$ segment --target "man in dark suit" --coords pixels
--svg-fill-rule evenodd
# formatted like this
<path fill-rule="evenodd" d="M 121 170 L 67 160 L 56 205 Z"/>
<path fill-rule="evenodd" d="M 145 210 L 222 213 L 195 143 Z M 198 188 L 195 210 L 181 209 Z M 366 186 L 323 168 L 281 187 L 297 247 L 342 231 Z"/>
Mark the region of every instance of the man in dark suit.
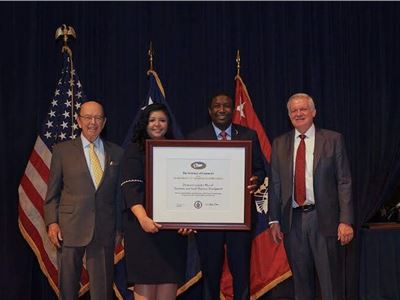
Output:
<path fill-rule="evenodd" d="M 99 137 L 106 121 L 102 105 L 95 101 L 84 102 L 81 107 L 77 117 L 78 124 L 82 131 L 81 137 L 54 145 L 47 193 L 44 205 L 45 221 L 48 228 L 48 236 L 53 245 L 58 248 L 57 259 L 59 276 L 58 283 L 60 290 L 60 300 L 78 299 L 79 283 L 83 257 L 86 252 L 86 267 L 89 274 L 91 299 L 102 300 L 112 300 L 113 266 L 113 256 L 117 233 L 117 222 L 120 227 L 116 197 L 118 185 L 119 169 L 119 163 L 123 154 L 122 148 Z"/>
<path fill-rule="evenodd" d="M 343 137 L 340 133 L 315 127 L 313 122 L 316 112 L 313 100 L 308 94 L 298 93 L 290 97 L 287 104 L 289 117 L 295 129 L 275 139 L 272 146 L 269 197 L 270 231 L 275 242 L 279 243 L 283 238 L 293 275 L 295 295 L 295 300 L 310 300 L 315 299 L 315 280 L 314 269 L 316 269 L 321 289 L 321 293 L 324 300 L 335 299 L 344 299 L 344 289 L 340 258 L 340 245 L 345 245 L 353 239 L 353 209 L 350 170 Z"/>
<path fill-rule="evenodd" d="M 233 283 L 234 299 L 249 299 L 250 295 L 250 261 L 252 236 L 250 231 L 216 231 L 200 230 L 196 235 L 202 269 L 203 279 L 203 299 L 212 300 L 220 299 L 220 282 L 224 258 L 224 245 L 226 244 L 229 269 L 230 269 L 233 279 Z M 247 128 L 232 123 L 233 102 L 230 96 L 224 93 L 220 93 L 212 97 L 208 110 L 212 123 L 196 131 L 188 136 L 188 139 L 203 140 L 252 140 L 252 165 L 253 175 L 250 180 L 251 184 L 247 188 L 252 194 L 262 182 L 265 176 L 265 170 L 260 147 L 256 132 Z M 252 205 L 252 211 L 256 211 L 254 202 Z"/>

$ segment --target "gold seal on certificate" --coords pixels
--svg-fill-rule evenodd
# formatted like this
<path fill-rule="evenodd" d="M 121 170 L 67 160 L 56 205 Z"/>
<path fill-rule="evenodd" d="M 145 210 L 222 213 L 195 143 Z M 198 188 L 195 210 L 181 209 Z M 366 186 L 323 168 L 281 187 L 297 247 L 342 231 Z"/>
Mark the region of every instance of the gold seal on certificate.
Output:
<path fill-rule="evenodd" d="M 163 228 L 175 229 L 180 228 L 250 230 L 250 195 L 246 188 L 251 170 L 251 141 L 237 141 L 221 142 L 217 141 L 167 140 L 147 140 L 146 145 L 146 204 L 149 214 L 156 222 L 163 224 Z"/>

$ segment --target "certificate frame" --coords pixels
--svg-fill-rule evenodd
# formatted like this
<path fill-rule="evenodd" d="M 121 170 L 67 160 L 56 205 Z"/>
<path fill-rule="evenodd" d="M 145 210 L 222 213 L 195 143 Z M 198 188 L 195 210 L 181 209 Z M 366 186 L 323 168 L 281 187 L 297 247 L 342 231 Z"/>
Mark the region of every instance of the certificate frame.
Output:
<path fill-rule="evenodd" d="M 250 140 L 232 140 L 228 141 L 208 140 L 146 140 L 146 170 L 145 174 L 146 182 L 146 210 L 149 216 L 156 222 L 162 225 L 162 229 L 177 229 L 181 228 L 213 230 L 251 230 L 251 206 L 252 196 L 247 188 L 251 176 L 252 144 Z"/>

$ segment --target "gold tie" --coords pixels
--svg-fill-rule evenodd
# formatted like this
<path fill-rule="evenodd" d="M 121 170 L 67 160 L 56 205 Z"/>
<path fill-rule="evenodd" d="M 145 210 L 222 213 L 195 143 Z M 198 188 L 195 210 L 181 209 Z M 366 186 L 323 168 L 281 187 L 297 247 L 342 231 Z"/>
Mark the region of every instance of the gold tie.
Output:
<path fill-rule="evenodd" d="M 101 180 L 103 173 L 99 159 L 95 151 L 94 150 L 94 144 L 92 143 L 90 143 L 89 150 L 89 154 L 92 170 L 94 177 L 96 190 Z"/>

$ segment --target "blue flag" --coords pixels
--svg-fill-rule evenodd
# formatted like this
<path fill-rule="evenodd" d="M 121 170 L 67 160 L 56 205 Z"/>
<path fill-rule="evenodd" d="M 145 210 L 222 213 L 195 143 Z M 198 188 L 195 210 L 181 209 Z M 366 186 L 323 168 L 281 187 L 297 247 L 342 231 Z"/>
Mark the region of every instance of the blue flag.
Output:
<path fill-rule="evenodd" d="M 131 124 L 122 146 L 126 148 L 129 143 L 133 133 L 133 130 L 139 118 L 141 110 L 143 110 L 149 105 L 153 103 L 159 103 L 164 104 L 167 108 L 172 120 L 173 125 L 174 123 L 173 133 L 175 138 L 180 139 L 184 137 L 177 123 L 174 115 L 165 99 L 165 94 L 164 89 L 160 80 L 156 72 L 150 69 L 147 74 L 149 75 L 149 89 L 147 97 L 142 105 L 140 109 L 137 113 L 132 123 Z"/>
<path fill-rule="evenodd" d="M 131 139 L 135 125 L 138 122 L 141 111 L 145 109 L 149 105 L 155 103 L 159 103 L 163 104 L 167 107 L 171 120 L 174 125 L 173 130 L 173 134 L 176 139 L 182 139 L 183 135 L 178 124 L 177 123 L 175 117 L 166 101 L 164 89 L 160 80 L 156 72 L 150 69 L 147 73 L 149 77 L 149 89 L 147 97 L 135 117 L 131 124 L 123 143 L 122 147 L 126 149 Z M 200 261 L 195 240 L 191 235 L 188 240 L 187 264 L 184 284 L 178 288 L 177 294 L 180 295 L 201 278 L 200 265 Z M 132 291 L 127 288 L 125 268 L 125 259 L 121 259 L 115 266 L 115 286 L 115 290 L 117 295 L 120 300 L 124 299 L 125 300 L 132 299 Z"/>

